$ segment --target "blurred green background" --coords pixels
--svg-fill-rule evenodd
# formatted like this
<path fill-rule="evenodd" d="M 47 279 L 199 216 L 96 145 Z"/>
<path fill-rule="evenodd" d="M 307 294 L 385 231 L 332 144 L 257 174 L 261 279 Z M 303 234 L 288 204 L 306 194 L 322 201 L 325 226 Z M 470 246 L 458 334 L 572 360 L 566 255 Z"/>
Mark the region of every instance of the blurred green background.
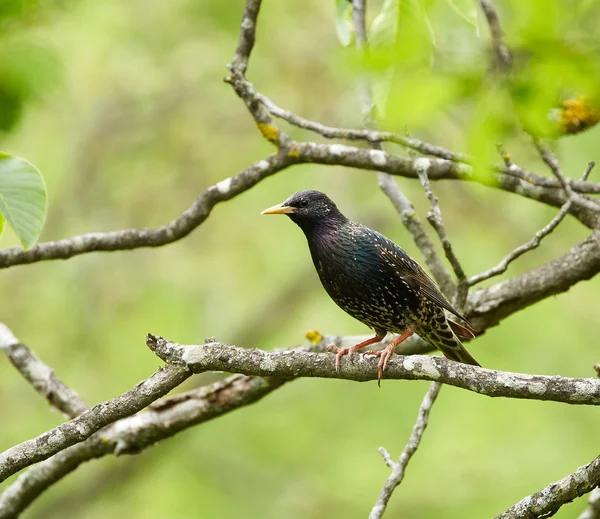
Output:
<path fill-rule="evenodd" d="M 177 217 L 207 187 L 274 151 L 259 135 L 242 102 L 222 80 L 236 43 L 243 2 L 211 0 L 38 2 L 0 1 L 0 140 L 2 150 L 30 159 L 44 173 L 49 193 L 49 211 L 42 241 L 131 227 L 155 227 Z M 285 218 L 263 218 L 258 213 L 302 188 L 325 190 L 348 216 L 379 229 L 422 260 L 388 200 L 379 192 L 375 173 L 303 164 L 272 177 L 217 209 L 190 237 L 161 249 L 94 254 L 0 271 L 1 319 L 90 404 L 112 398 L 151 374 L 161 363 L 143 344 L 148 331 L 182 343 L 201 343 L 208 335 L 237 346 L 269 348 L 302 344 L 309 328 L 332 334 L 363 334 L 368 330 L 338 309 L 319 286 L 302 233 Z M 382 444 L 396 458 L 408 437 L 427 383 L 402 381 L 381 384 L 307 379 L 292 382 L 257 404 L 189 430 L 135 457 L 104 458 L 87 464 L 47 491 L 24 515 L 29 518 L 266 518 L 365 518 L 389 473 L 376 448 Z M 285 108 L 331 125 L 361 126 L 356 90 L 357 76 L 368 74 L 375 83 L 383 127 L 403 133 L 406 124 L 414 135 L 492 163 L 498 160 L 494 144 L 501 138 L 518 164 L 545 172 L 528 140 L 518 133 L 504 94 L 494 86 L 487 67 L 487 28 L 465 2 L 455 2 L 471 20 L 459 16 L 449 1 L 423 2 L 434 37 L 426 53 L 394 37 L 364 61 L 337 41 L 334 1 L 287 2 L 264 0 L 248 76 L 257 88 Z M 445 386 L 431 414 L 430 426 L 401 486 L 394 494 L 386 517 L 467 519 L 494 516 L 518 500 L 569 473 L 598 455 L 597 409 L 542 402 L 493 399 Z M 499 2 L 509 42 L 535 71 L 524 74 L 512 93 L 526 120 L 537 126 L 561 93 L 595 94 L 599 19 L 597 2 L 559 0 Z M 474 342 L 469 349 L 484 366 L 510 371 L 588 377 L 600 357 L 597 345 L 599 278 L 512 316 Z M 549 221 L 557 210 L 476 183 L 434 183 L 449 233 L 467 273 L 474 274 L 493 265 Z M 0 450 L 37 435 L 62 421 L 5 360 L 0 358 Z M 591 232 L 568 218 L 542 246 L 513 265 L 504 277 L 524 271 L 562 253 Z M 555 142 L 566 174 L 579 177 L 589 159 L 600 161 L 599 128 Z M 428 203 L 415 180 L 397 179 L 424 219 Z M 583 499 L 563 508 L 555 517 L 572 519 L 586 506 Z M 181 389 L 215 380 L 215 375 L 196 376 Z M 18 245 L 9 229 L 0 240 L 1 247 Z M 382 5 L 374 2 L 370 20 Z"/>

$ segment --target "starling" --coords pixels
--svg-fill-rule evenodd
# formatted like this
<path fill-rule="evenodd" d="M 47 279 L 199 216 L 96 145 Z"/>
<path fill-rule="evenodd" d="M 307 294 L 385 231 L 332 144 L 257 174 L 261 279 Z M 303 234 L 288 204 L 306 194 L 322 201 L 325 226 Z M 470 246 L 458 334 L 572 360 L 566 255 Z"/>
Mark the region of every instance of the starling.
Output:
<path fill-rule="evenodd" d="M 350 315 L 374 330 L 376 336 L 348 348 L 329 347 L 336 351 L 336 371 L 340 369 L 341 357 L 352 354 L 365 347 L 382 341 L 389 331 L 401 335 L 383 350 L 364 352 L 380 356 L 378 367 L 379 382 L 397 345 L 415 333 L 442 352 L 447 358 L 459 362 L 480 366 L 464 347 L 459 338 L 474 338 L 474 329 L 466 320 L 447 300 L 424 270 L 396 244 L 379 233 L 361 224 L 348 220 L 338 209 L 334 202 L 321 192 L 309 190 L 295 193 L 282 203 L 266 210 L 261 214 L 285 214 L 302 229 L 307 239 L 312 259 L 324 288 L 337 305 Z M 444 309 L 463 320 L 465 324 L 461 325 L 447 318 Z"/>

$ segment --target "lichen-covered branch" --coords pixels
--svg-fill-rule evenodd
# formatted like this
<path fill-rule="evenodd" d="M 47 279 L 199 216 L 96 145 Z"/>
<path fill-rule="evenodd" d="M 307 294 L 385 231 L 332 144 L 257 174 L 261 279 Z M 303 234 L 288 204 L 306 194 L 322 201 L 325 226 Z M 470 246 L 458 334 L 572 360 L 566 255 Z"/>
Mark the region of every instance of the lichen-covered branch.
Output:
<path fill-rule="evenodd" d="M 84 412 L 88 407 L 78 393 L 67 386 L 55 375 L 54 371 L 45 364 L 25 345 L 20 342 L 5 324 L 0 323 L 0 350 L 4 351 L 11 362 L 27 381 L 29 381 L 36 391 L 48 400 L 50 404 L 68 417 L 72 418 Z"/>
<path fill-rule="evenodd" d="M 209 342 L 201 346 L 182 346 L 149 334 L 148 345 L 159 352 L 161 358 L 184 363 L 192 372 L 221 371 L 254 376 L 276 377 L 284 379 L 291 379 L 300 377 L 339 378 L 361 382 L 377 380 L 377 359 L 367 355 L 355 355 L 343 361 L 339 373 L 335 368 L 335 355 L 293 350 L 270 352 L 257 349 L 246 349 L 215 342 Z M 385 379 L 425 380 L 442 382 L 487 396 L 553 401 L 579 405 L 600 405 L 600 380 L 596 378 L 571 378 L 556 376 L 533 375 L 496 371 L 454 362 L 441 357 L 413 355 L 392 357 L 386 370 Z"/>
<path fill-rule="evenodd" d="M 159 369 L 147 379 L 139 383 L 133 388 L 119 396 L 88 409 L 75 418 L 56 427 L 35 438 L 12 447 L 0 454 L 0 482 L 30 465 L 42 461 L 74 444 L 84 441 L 97 431 L 106 426 L 122 418 L 133 415 L 170 391 L 192 375 L 186 364 L 176 359 L 168 359 L 168 355 L 162 350 L 160 344 L 152 344 L 152 351 L 161 358 L 170 360 L 167 364 Z"/>
<path fill-rule="evenodd" d="M 73 471 L 84 462 L 108 455 L 137 454 L 161 440 L 169 438 L 190 427 L 220 416 L 228 412 L 256 402 L 284 383 L 280 380 L 234 375 L 220 382 L 157 401 L 144 411 L 120 420 L 91 436 L 86 440 L 62 451 L 24 473 L 0 495 L 0 519 L 15 518 L 33 502 L 41 493 Z"/>
<path fill-rule="evenodd" d="M 495 518 L 496 519 L 523 519 L 546 518 L 555 514 L 561 506 L 589 492 L 600 484 L 600 456 L 588 464 L 580 468 L 572 474 L 523 499 Z"/>
<path fill-rule="evenodd" d="M 420 444 L 424 431 L 428 424 L 430 410 L 434 403 L 438 395 L 441 388 L 441 384 L 437 382 L 433 382 L 430 386 L 419 409 L 417 419 L 412 431 L 410 437 L 397 462 L 393 462 L 384 447 L 379 448 L 386 463 L 392 470 L 381 491 L 374 506 L 370 512 L 369 519 L 381 519 L 394 490 L 403 480 L 406 468 L 412 457 L 416 452 Z"/>

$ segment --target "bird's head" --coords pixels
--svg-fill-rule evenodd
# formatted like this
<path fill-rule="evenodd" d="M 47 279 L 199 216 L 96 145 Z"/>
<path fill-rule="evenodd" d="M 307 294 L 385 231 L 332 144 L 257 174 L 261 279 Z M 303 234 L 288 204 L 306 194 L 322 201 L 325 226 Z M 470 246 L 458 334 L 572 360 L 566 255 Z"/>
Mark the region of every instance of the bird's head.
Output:
<path fill-rule="evenodd" d="M 298 191 L 292 195 L 282 203 L 264 210 L 261 214 L 285 214 L 304 230 L 313 228 L 320 224 L 328 222 L 342 221 L 346 219 L 340 212 L 334 202 L 322 192 L 312 190 Z"/>

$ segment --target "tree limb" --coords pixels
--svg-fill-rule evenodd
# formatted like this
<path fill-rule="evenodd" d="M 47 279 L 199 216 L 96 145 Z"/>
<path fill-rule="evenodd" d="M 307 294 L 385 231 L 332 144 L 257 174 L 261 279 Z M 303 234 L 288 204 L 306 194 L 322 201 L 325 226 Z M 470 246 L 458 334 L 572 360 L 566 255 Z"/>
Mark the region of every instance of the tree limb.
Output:
<path fill-rule="evenodd" d="M 600 456 L 587 465 L 579 468 L 576 472 L 523 499 L 495 518 L 496 519 L 529 519 L 550 517 L 556 513 L 561 506 L 589 492 L 600 483 Z"/>
<path fill-rule="evenodd" d="M 0 519 L 11 519 L 16 517 L 31 504 L 41 493 L 73 471 L 84 462 L 108 455 L 117 455 L 137 454 L 159 441 L 170 437 L 190 427 L 220 416 L 230 411 L 256 402 L 284 383 L 280 380 L 234 375 L 222 381 L 158 401 L 142 412 L 122 419 L 94 434 L 84 441 L 66 449 L 30 469 L 22 475 L 0 495 Z"/>
<path fill-rule="evenodd" d="M 269 352 L 257 349 L 246 349 L 211 341 L 201 346 L 182 346 L 149 334 L 147 341 L 150 348 L 156 348 L 162 358 L 183 362 L 194 374 L 209 371 L 221 371 L 238 373 L 250 376 L 275 376 L 286 380 L 301 377 L 336 378 L 361 382 L 377 379 L 377 359 L 367 355 L 356 355 L 343 362 L 339 374 L 335 368 L 335 355 L 325 354 L 296 350 Z M 556 376 L 533 375 L 496 371 L 454 362 L 441 357 L 413 355 L 391 357 L 386 373 L 386 379 L 421 380 L 437 381 L 489 396 L 552 401 L 581 405 L 600 405 L 600 380 L 596 378 L 571 378 Z"/>
<path fill-rule="evenodd" d="M 82 254 L 99 251 L 109 251 L 128 250 L 145 247 L 159 247 L 184 238 L 207 219 L 212 209 L 219 203 L 230 199 L 248 190 L 265 178 L 289 166 L 293 161 L 284 154 L 271 155 L 247 168 L 236 175 L 223 180 L 205 190 L 190 207 L 177 218 L 169 223 L 156 229 L 129 229 L 104 233 L 91 233 L 57 241 L 40 243 L 25 251 L 18 247 L 0 250 L 0 269 L 23 264 L 27 264 L 45 260 L 66 259 Z"/>
<path fill-rule="evenodd" d="M 170 359 L 167 353 L 161 350 L 161 344 L 152 344 L 154 353 L 162 359 L 169 359 L 168 364 L 160 368 L 147 379 L 139 383 L 135 387 L 119 396 L 90 408 L 75 418 L 35 438 L 12 447 L 0 454 L 0 482 L 26 467 L 43 460 L 67 448 L 88 438 L 98 430 L 120 419 L 138 412 L 179 385 L 193 374 L 186 364 L 176 359 Z"/>

